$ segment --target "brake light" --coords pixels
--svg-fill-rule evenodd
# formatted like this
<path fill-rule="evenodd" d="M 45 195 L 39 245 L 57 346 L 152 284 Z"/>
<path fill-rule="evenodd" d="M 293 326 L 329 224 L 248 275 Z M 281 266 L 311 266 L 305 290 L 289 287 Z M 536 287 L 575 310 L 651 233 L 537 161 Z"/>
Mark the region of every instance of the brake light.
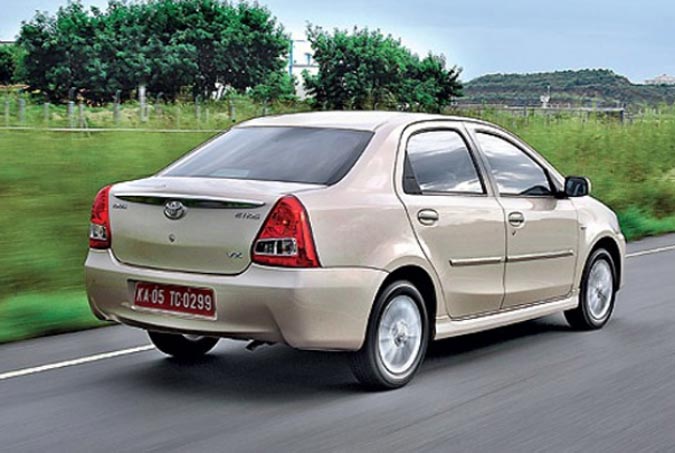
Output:
<path fill-rule="evenodd" d="M 275 266 L 305 268 L 320 267 L 307 213 L 300 201 L 295 196 L 285 196 L 278 201 L 268 216 L 255 241 L 252 252 L 252 261 L 259 264 Z"/>
<path fill-rule="evenodd" d="M 92 206 L 89 239 L 89 244 L 90 248 L 99 249 L 105 249 L 110 248 L 111 242 L 111 234 L 109 212 L 109 193 L 111 186 L 106 186 L 97 193 Z"/>

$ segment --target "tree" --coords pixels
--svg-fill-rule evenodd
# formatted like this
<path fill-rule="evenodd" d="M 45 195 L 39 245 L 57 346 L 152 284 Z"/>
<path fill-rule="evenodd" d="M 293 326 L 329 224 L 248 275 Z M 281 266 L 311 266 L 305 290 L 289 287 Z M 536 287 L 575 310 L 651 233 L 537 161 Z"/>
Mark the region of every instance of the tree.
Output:
<path fill-rule="evenodd" d="M 276 100 L 285 101 L 292 101 L 296 99 L 295 92 L 295 80 L 287 72 L 276 71 L 270 72 L 262 83 L 252 88 L 249 93 L 253 100 L 260 103 L 265 103 Z"/>
<path fill-rule="evenodd" d="M 154 0 L 130 2 L 111 0 L 105 12 L 93 7 L 88 11 L 77 1 L 60 8 L 54 17 L 40 13 L 22 26 L 18 43 L 26 52 L 26 78 L 31 87 L 44 91 L 51 97 L 64 99 L 72 86 L 78 88 L 86 98 L 94 102 L 104 102 L 119 90 L 126 99 L 138 85 L 145 84 L 150 92 L 163 93 L 166 98 L 175 98 L 183 87 L 191 86 L 195 95 L 208 96 L 218 81 L 240 92 L 268 81 L 272 73 L 282 72 L 285 65 L 284 58 L 289 42 L 283 29 L 267 9 L 255 3 L 240 2 L 235 5 L 219 0 Z"/>
<path fill-rule="evenodd" d="M 429 54 L 423 59 L 415 58 L 406 77 L 405 87 L 401 94 L 401 99 L 405 101 L 409 106 L 415 110 L 440 113 L 444 107 L 450 104 L 453 97 L 461 96 L 462 90 L 462 85 L 458 79 L 461 70 L 456 67 L 446 69 L 445 57 Z"/>
<path fill-rule="evenodd" d="M 458 80 L 459 72 L 457 68 L 446 69 L 444 57 L 430 54 L 422 60 L 390 35 L 384 35 L 379 31 L 354 28 L 352 32 L 336 29 L 331 34 L 320 27 L 309 25 L 307 32 L 319 70 L 317 75 L 305 74 L 305 86 L 319 107 L 331 109 L 354 109 L 398 107 L 402 104 L 411 107 L 437 111 L 449 103 L 452 97 L 460 95 L 461 85 Z"/>
<path fill-rule="evenodd" d="M 192 45 L 196 49 L 199 68 L 199 76 L 196 81 L 196 91 L 206 94 L 213 89 L 216 82 L 220 82 L 237 90 L 241 91 L 264 82 L 271 72 L 282 72 L 286 65 L 285 56 L 289 46 L 289 39 L 282 27 L 265 7 L 243 2 L 233 6 L 213 0 L 194 0 L 179 2 L 183 9 L 180 14 L 186 19 L 183 30 L 180 34 L 180 41 Z"/>
<path fill-rule="evenodd" d="M 0 84 L 7 85 L 11 83 L 16 69 L 15 50 L 14 52 L 13 46 L 5 45 L 0 45 Z"/>
<path fill-rule="evenodd" d="M 161 94 L 168 99 L 174 99 L 183 87 L 193 85 L 199 76 L 198 54 L 194 46 L 180 41 L 176 31 L 185 26 L 178 2 L 170 1 L 146 3 L 124 3 L 117 1 L 111 1 L 105 15 L 105 27 L 100 40 L 100 50 L 103 60 L 109 62 L 109 81 L 107 89 L 110 93 L 120 90 L 123 98 L 128 98 L 133 90 L 143 83 L 151 93 Z"/>
<path fill-rule="evenodd" d="M 42 91 L 53 98 L 66 98 L 71 87 L 96 87 L 101 79 L 105 78 L 105 68 L 95 50 L 97 34 L 97 29 L 100 25 L 100 16 L 90 15 L 80 3 L 70 3 L 65 7 L 60 7 L 54 18 L 39 11 L 31 22 L 23 24 L 17 44 L 25 50 L 24 67 L 26 81 L 29 85 Z"/>
<path fill-rule="evenodd" d="M 318 75 L 305 74 L 305 85 L 308 92 L 321 107 L 332 109 L 363 109 L 368 106 L 372 108 L 387 101 L 397 93 L 410 59 L 408 51 L 396 40 L 391 36 L 385 36 L 380 32 L 354 28 L 353 32 L 335 29 L 331 34 L 319 27 L 308 25 L 307 34 L 314 53 L 313 57 L 319 67 Z"/>

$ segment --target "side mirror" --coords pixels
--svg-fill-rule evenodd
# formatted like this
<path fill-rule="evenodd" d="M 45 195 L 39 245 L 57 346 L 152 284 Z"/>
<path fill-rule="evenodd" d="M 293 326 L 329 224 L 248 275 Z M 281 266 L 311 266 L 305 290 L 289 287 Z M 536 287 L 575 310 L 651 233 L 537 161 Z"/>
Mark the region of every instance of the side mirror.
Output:
<path fill-rule="evenodd" d="M 573 176 L 567 176 L 565 180 L 564 192 L 567 197 L 581 197 L 589 195 L 591 190 L 591 184 L 589 179 L 585 177 Z"/>

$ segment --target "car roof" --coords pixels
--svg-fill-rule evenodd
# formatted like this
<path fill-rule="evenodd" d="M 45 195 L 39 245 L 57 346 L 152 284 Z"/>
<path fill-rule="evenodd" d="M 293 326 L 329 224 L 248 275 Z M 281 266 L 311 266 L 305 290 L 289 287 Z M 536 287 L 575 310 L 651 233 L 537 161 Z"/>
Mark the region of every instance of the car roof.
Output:
<path fill-rule="evenodd" d="M 434 114 L 382 111 L 323 111 L 319 112 L 308 112 L 261 117 L 244 122 L 238 127 L 264 126 L 319 127 L 375 131 L 384 126 L 396 126 L 431 120 L 466 121 L 486 124 L 490 124 L 482 121 L 463 117 Z"/>

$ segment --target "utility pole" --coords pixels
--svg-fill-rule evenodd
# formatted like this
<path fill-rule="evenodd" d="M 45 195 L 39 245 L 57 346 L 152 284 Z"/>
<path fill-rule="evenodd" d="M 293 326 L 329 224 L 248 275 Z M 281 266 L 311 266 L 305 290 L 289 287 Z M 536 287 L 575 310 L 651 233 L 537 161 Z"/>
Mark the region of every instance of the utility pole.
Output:
<path fill-rule="evenodd" d="M 293 63 L 294 54 L 293 56 L 294 49 L 294 45 L 295 41 L 294 41 L 291 36 L 290 42 L 289 57 L 289 75 L 292 79 L 293 73 L 293 67 L 294 61 Z"/>

